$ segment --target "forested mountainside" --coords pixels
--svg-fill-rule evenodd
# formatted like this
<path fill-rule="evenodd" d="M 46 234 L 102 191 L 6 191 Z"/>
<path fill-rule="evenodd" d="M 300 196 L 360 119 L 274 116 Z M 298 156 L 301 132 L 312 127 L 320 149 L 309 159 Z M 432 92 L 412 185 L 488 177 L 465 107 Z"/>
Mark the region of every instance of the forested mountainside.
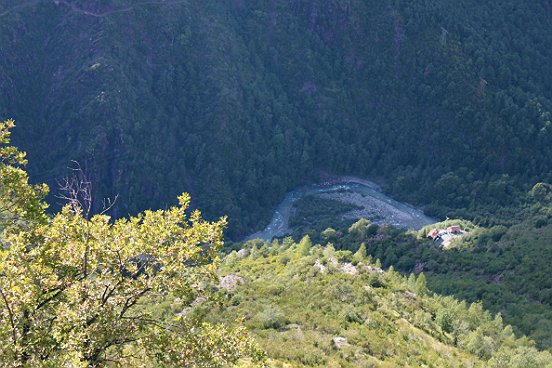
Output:
<path fill-rule="evenodd" d="M 393 194 L 424 205 L 433 215 L 457 214 L 485 223 L 509 220 L 504 208 L 516 207 L 519 193 L 528 191 L 537 181 L 551 181 L 552 149 L 552 73 L 548 70 L 552 54 L 552 4 L 549 0 L 488 2 L 469 0 L 452 1 L 406 0 L 222 1 L 31 0 L 0 3 L 0 118 L 16 119 L 15 143 L 29 153 L 31 179 L 52 184 L 65 173 L 70 159 L 80 162 L 94 184 L 96 198 L 119 196 L 115 216 L 170 205 L 179 193 L 189 190 L 208 216 L 229 214 L 231 235 L 237 237 L 261 226 L 282 194 L 299 183 L 327 173 L 380 177 Z"/>

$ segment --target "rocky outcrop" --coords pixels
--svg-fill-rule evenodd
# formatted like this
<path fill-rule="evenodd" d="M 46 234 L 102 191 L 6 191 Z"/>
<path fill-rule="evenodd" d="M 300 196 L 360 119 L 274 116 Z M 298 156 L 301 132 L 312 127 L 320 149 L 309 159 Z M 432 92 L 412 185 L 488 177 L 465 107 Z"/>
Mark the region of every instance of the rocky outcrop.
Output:
<path fill-rule="evenodd" d="M 237 286 L 243 284 L 245 280 L 241 277 L 234 274 L 229 274 L 229 275 L 222 277 L 219 282 L 219 286 L 220 288 L 230 292 L 234 290 Z"/>

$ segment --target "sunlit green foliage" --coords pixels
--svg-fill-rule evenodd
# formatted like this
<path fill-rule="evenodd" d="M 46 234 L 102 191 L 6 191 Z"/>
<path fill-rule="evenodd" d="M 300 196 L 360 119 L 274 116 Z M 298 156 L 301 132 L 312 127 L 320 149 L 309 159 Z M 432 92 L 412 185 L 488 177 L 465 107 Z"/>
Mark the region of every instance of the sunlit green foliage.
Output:
<path fill-rule="evenodd" d="M 550 348 L 552 344 L 552 284 L 549 276 L 552 271 L 552 225 L 550 218 L 552 202 L 546 199 L 546 185 L 540 185 L 532 193 L 533 198 L 538 190 L 541 200 L 528 203 L 521 215 L 525 220 L 518 224 L 508 227 L 500 225 L 484 228 L 464 220 L 452 219 L 423 228 L 418 232 L 402 230 L 387 226 L 379 227 L 376 233 L 361 242 L 344 228 L 335 231 L 345 233 L 340 237 L 334 237 L 331 242 L 335 248 L 355 252 L 364 245 L 367 255 L 380 260 L 385 267 L 393 266 L 396 270 L 405 274 L 424 272 L 428 289 L 442 294 L 453 295 L 471 302 L 482 302 L 485 307 L 495 313 L 501 313 L 507 323 L 512 325 L 516 333 L 528 335 L 541 348 Z M 434 228 L 444 229 L 452 225 L 460 225 L 465 235 L 455 239 L 444 250 L 440 241 L 434 242 L 426 237 L 428 231 Z"/>
<path fill-rule="evenodd" d="M 153 312 L 148 312 L 148 304 L 155 300 L 179 297 L 181 312 L 199 297 L 208 297 L 216 279 L 217 255 L 221 248 L 225 217 L 213 223 L 203 220 L 198 210 L 188 214 L 190 198 L 186 193 L 179 197 L 179 206 L 157 211 L 146 211 L 138 216 L 112 221 L 104 214 L 85 219 L 80 207 L 68 206 L 48 220 L 40 200 L 42 187 L 27 186 L 25 172 L 11 164 L 23 164 L 23 154 L 9 146 L 7 130 L 13 125 L 9 121 L 0 126 L 2 160 L 0 164 L 1 182 L 0 203 L 10 205 L 2 209 L 8 213 L 1 233 L 0 268 L 0 367 L 52 367 L 155 366 L 176 366 L 218 367 L 237 361 L 242 355 L 254 355 L 254 346 L 245 329 L 205 324 L 199 319 L 192 319 L 181 313 L 160 318 Z"/>
<path fill-rule="evenodd" d="M 46 206 L 42 199 L 48 192 L 46 185 L 29 185 L 27 173 L 21 167 L 26 165 L 25 153 L 19 151 L 14 147 L 9 145 L 10 140 L 11 130 L 15 125 L 12 119 L 4 121 L 0 121 L 0 230 L 6 226 L 21 226 L 30 221 L 31 222 L 37 221 L 42 222 L 46 219 L 44 212 Z"/>
<path fill-rule="evenodd" d="M 469 305 L 451 298 L 435 295 L 427 290 L 424 273 L 406 278 L 391 269 L 385 272 L 367 260 L 351 263 L 360 256 L 345 252 L 341 255 L 331 247 L 312 246 L 308 255 L 296 257 L 301 244 L 295 244 L 287 248 L 279 245 L 259 248 L 266 250 L 255 257 L 231 253 L 222 264 L 220 274 L 243 278 L 244 283 L 226 291 L 226 300 L 222 306 L 204 305 L 196 312 L 209 315 L 213 321 L 233 320 L 239 316 L 244 316 L 246 325 L 259 343 L 267 352 L 270 367 L 395 367 L 402 366 L 467 367 L 498 367 L 506 361 L 512 366 L 529 368 L 552 367 L 552 355 L 547 352 L 538 352 L 529 340 L 515 338 L 511 327 L 504 324 L 500 315 L 493 316 L 477 303 Z"/>

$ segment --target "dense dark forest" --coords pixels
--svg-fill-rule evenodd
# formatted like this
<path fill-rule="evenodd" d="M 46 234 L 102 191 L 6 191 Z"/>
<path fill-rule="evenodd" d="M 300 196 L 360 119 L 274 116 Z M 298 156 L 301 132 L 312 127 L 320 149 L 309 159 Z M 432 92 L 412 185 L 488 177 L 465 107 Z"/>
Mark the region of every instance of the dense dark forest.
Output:
<path fill-rule="evenodd" d="M 188 191 L 210 219 L 225 213 L 230 217 L 230 235 L 237 238 L 266 223 L 272 209 L 288 189 L 327 173 L 377 177 L 394 196 L 425 205 L 430 214 L 463 216 L 482 224 L 509 222 L 522 197 L 536 182 L 552 180 L 552 75 L 549 64 L 552 57 L 552 4 L 549 0 L 496 2 L 467 0 L 309 1 L 128 1 L 124 0 L 4 1 L 0 5 L 0 119 L 15 118 L 14 142 L 29 154 L 31 180 L 50 183 L 54 194 L 57 180 L 68 173 L 69 160 L 78 160 L 93 183 L 96 199 L 120 195 L 114 215 L 121 216 L 147 208 L 166 208 L 182 191 Z"/>

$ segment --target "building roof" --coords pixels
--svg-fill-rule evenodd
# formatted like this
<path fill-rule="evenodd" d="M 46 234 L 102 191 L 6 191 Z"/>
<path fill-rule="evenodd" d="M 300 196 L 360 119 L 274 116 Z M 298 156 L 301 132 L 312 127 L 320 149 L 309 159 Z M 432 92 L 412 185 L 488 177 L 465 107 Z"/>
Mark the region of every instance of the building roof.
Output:
<path fill-rule="evenodd" d="M 439 234 L 439 233 L 438 229 L 432 229 L 427 235 L 427 236 L 432 238 L 435 239 Z"/>

